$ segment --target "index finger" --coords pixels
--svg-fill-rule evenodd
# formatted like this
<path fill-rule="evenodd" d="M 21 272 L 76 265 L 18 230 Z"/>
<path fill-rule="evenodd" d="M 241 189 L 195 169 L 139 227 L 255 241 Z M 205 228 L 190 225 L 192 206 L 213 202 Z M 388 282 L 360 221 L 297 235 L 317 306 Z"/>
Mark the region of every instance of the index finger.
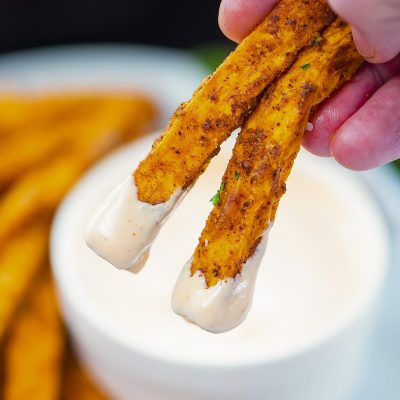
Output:
<path fill-rule="evenodd" d="M 259 24 L 272 9 L 279 0 L 222 0 L 219 11 L 219 17 L 218 19 L 221 30 L 226 36 L 236 42 L 239 42 L 253 30 L 255 26 Z"/>

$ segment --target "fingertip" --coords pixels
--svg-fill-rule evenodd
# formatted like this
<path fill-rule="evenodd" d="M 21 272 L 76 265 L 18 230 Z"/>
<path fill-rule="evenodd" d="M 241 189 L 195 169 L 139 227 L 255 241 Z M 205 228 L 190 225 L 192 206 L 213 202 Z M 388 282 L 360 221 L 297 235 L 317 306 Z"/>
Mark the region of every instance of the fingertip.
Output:
<path fill-rule="evenodd" d="M 362 170 L 369 169 L 388 161 L 390 155 L 382 160 L 377 154 L 377 148 L 385 142 L 379 133 L 386 130 L 381 127 L 387 124 L 386 132 L 393 132 L 393 120 L 398 114 L 395 104 L 399 92 L 395 85 L 396 79 L 390 83 L 391 93 L 384 96 L 380 95 L 378 100 L 374 99 L 374 93 L 395 75 L 400 66 L 400 55 L 391 62 L 377 66 L 369 64 L 365 64 L 351 81 L 344 85 L 342 89 L 334 96 L 321 105 L 311 121 L 313 125 L 313 131 L 305 134 L 304 147 L 313 153 L 322 156 L 332 155 L 345 167 L 356 170 Z M 382 113 L 382 106 L 389 101 L 391 110 L 384 115 L 373 117 L 377 113 Z M 373 143 L 376 136 L 380 138 L 377 143 Z M 375 130 L 375 134 L 368 134 L 371 130 Z M 369 101 L 368 109 L 363 106 Z M 361 114 L 357 114 L 359 109 L 363 110 Z M 386 155 L 386 149 L 382 152 Z"/>
<path fill-rule="evenodd" d="M 393 59 L 400 52 L 400 41 L 399 28 L 400 10 L 398 6 L 398 1 L 358 0 L 328 0 L 330 5 L 335 12 L 348 23 L 352 25 L 354 41 L 360 54 L 370 63 L 379 64 L 387 62 Z"/>
<path fill-rule="evenodd" d="M 330 142 L 333 135 L 349 115 L 352 111 L 351 106 L 346 98 L 346 93 L 342 92 L 322 104 L 311 120 L 313 127 L 312 131 L 306 133 L 303 143 L 304 147 L 312 153 L 318 156 L 327 157 L 331 157 Z"/>
<path fill-rule="evenodd" d="M 395 76 L 381 87 L 372 97 L 371 99 L 343 124 L 333 137 L 330 147 L 333 157 L 341 164 L 348 168 L 355 170 L 367 170 L 388 163 L 400 157 L 400 129 L 399 110 L 398 105 L 400 101 L 400 76 Z"/>
<path fill-rule="evenodd" d="M 233 41 L 238 42 L 241 40 L 241 33 L 238 29 L 240 18 L 240 9 L 233 7 L 231 0 L 223 0 L 220 5 L 218 18 L 218 22 L 221 30 L 225 36 Z"/>
<path fill-rule="evenodd" d="M 373 63 L 374 61 L 378 56 L 371 45 L 370 44 L 360 32 L 354 27 L 352 27 L 352 29 L 353 39 L 357 49 L 361 56 L 369 62 Z"/>
<path fill-rule="evenodd" d="M 329 143 L 330 141 L 331 132 L 329 128 L 325 116 L 327 115 L 322 112 L 317 115 L 311 122 L 313 127 L 312 131 L 306 131 L 303 142 L 303 147 L 305 148 L 313 154 L 322 157 L 329 157 L 331 156 Z"/>
<path fill-rule="evenodd" d="M 256 25 L 260 23 L 271 10 L 278 0 L 222 0 L 220 6 L 218 20 L 220 28 L 225 35 L 230 39 L 236 42 L 239 42 L 253 30 Z"/>
<path fill-rule="evenodd" d="M 363 162 L 359 160 L 359 146 L 354 139 L 351 131 L 347 131 L 339 130 L 333 137 L 330 143 L 330 151 L 334 159 L 340 164 L 346 168 L 351 170 L 360 171 L 369 169 L 370 167 Z"/>
<path fill-rule="evenodd" d="M 392 46 L 387 47 L 382 45 L 373 47 L 374 46 L 368 38 L 354 27 L 352 29 L 354 42 L 356 46 L 358 51 L 363 58 L 370 63 L 375 64 L 382 64 L 387 62 L 393 59 L 397 54 Z"/>
<path fill-rule="evenodd" d="M 321 146 L 315 138 L 312 133 L 306 133 L 302 144 L 305 149 L 311 153 L 317 156 L 322 157 L 329 157 L 331 156 L 329 146 L 327 151 L 325 146 Z"/>

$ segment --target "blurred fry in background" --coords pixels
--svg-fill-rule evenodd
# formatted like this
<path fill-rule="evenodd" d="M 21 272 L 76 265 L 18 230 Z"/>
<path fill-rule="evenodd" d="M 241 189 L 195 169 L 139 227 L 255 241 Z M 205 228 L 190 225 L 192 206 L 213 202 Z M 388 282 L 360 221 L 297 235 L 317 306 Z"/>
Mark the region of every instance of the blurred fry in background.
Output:
<path fill-rule="evenodd" d="M 60 317 L 48 264 L 48 240 L 52 214 L 68 190 L 91 164 L 111 150 L 141 135 L 153 127 L 157 117 L 157 109 L 149 98 L 133 93 L 84 92 L 80 93 L 27 94 L 3 94 L 0 98 L 0 217 L 2 221 L 0 228 L 0 323 L 1 373 L 0 398 L 7 400 L 23 400 L 27 399 L 48 400 L 61 398 L 92 399 L 103 398 L 70 355 L 65 359 L 65 344 L 66 336 Z M 74 382 L 72 389 L 65 381 Z"/>

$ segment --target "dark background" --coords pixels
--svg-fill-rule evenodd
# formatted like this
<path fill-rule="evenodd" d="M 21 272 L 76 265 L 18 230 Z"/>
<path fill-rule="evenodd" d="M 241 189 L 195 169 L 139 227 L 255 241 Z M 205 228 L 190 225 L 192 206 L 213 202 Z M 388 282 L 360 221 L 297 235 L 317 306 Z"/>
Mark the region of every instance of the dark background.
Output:
<path fill-rule="evenodd" d="M 129 43 L 140 43 L 187 48 L 192 48 L 213 43 L 227 43 L 219 29 L 217 21 L 219 0 L 156 0 L 45 0 L 0 0 L 0 53 L 34 47 L 59 44 L 108 42 Z"/>

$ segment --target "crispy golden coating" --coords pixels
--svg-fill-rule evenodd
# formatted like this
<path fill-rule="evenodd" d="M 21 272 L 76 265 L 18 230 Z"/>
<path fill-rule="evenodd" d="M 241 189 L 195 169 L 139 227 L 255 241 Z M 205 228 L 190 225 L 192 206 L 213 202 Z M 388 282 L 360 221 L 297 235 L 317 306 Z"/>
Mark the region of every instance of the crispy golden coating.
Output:
<path fill-rule="evenodd" d="M 34 278 L 40 270 L 45 260 L 48 246 L 48 221 L 39 220 L 16 235 L 8 241 L 0 251 L 0 292 L 1 296 L 0 307 L 0 342 L 9 325 L 14 314 L 28 290 Z"/>
<path fill-rule="evenodd" d="M 139 126 L 142 120 L 151 121 L 155 114 L 154 106 L 150 101 L 142 96 L 123 94 L 106 97 L 101 96 L 95 97 L 82 94 L 73 96 L 71 94 L 64 99 L 57 96 L 53 98 L 47 96 L 40 100 L 22 97 L 19 102 L 15 99 L 13 103 L 15 108 L 19 107 L 21 116 L 27 118 L 15 123 L 14 131 L 10 131 L 11 134 L 4 137 L 0 149 L 0 189 L 14 180 L 23 173 L 42 163 L 51 155 L 63 153 L 76 143 L 81 141 L 88 131 L 111 129 L 121 134 L 128 132 L 133 127 Z M 33 116 L 29 115 L 30 110 L 39 112 L 32 121 Z M 5 100 L 0 100 L 0 111 Z M 42 116 L 40 122 L 34 120 Z M 0 112 L 0 127 L 2 122 Z"/>
<path fill-rule="evenodd" d="M 15 319 L 6 344 L 4 355 L 5 371 L 4 394 L 4 400 L 58 400 L 60 396 L 60 384 L 62 368 L 62 360 L 64 352 L 65 334 L 60 317 L 51 277 L 49 271 L 43 271 L 47 274 L 42 274 L 32 287 L 30 293 Z"/>
<path fill-rule="evenodd" d="M 220 191 L 219 202 L 212 210 L 201 236 L 193 257 L 192 274 L 199 269 L 205 277 L 208 287 L 221 280 L 236 276 L 256 248 L 269 224 L 273 221 L 278 203 L 285 190 L 285 183 L 300 146 L 311 110 L 329 96 L 347 80 L 352 76 L 362 63 L 362 58 L 357 52 L 353 43 L 350 27 L 337 19 L 314 44 L 300 54 L 298 59 L 288 72 L 279 79 L 265 94 L 256 109 L 246 121 L 234 147 L 233 154 L 222 180 L 224 189 Z"/>
<path fill-rule="evenodd" d="M 79 364 L 72 354 L 68 354 L 63 378 L 61 400 L 107 400 L 108 398 L 105 394 L 100 391 L 92 381 L 91 379 Z"/>
<path fill-rule="evenodd" d="M 176 189 L 189 187 L 204 170 L 210 160 L 219 150 L 220 145 L 254 108 L 258 98 L 265 88 L 279 75 L 292 64 L 298 51 L 318 37 L 320 31 L 335 18 L 324 0 L 281 0 L 267 17 L 237 48 L 210 77 L 205 80 L 189 102 L 181 105 L 171 119 L 160 139 L 156 141 L 147 157 L 143 160 L 134 174 L 140 200 L 152 204 L 157 204 L 167 201 Z"/>

